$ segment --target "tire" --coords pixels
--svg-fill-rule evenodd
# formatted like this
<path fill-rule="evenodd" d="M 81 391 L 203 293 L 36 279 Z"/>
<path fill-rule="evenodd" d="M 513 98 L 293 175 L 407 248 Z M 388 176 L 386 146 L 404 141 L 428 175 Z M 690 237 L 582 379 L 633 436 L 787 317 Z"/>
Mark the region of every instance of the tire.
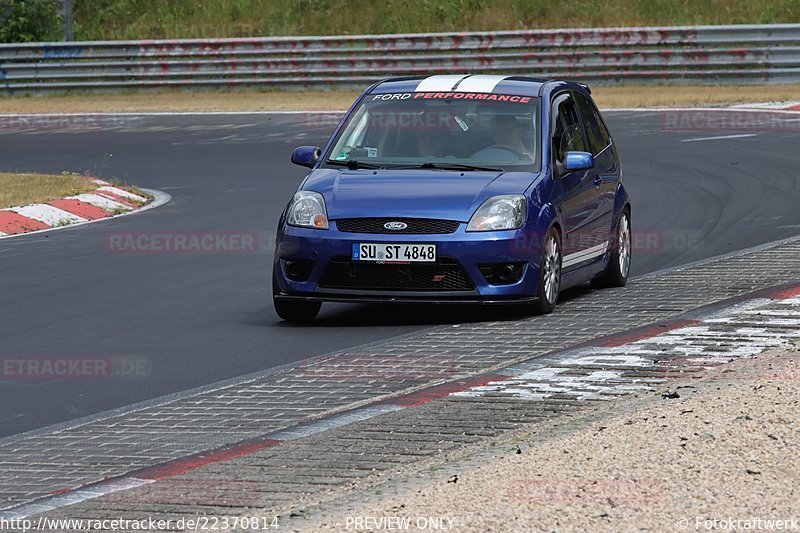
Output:
<path fill-rule="evenodd" d="M 549 229 L 545 239 L 540 271 L 539 287 L 536 301 L 531 305 L 533 314 L 547 314 L 552 312 L 555 308 L 560 292 L 563 256 L 560 235 L 554 227 Z"/>
<path fill-rule="evenodd" d="M 602 275 L 592 280 L 591 284 L 593 288 L 621 287 L 626 285 L 630 269 L 632 252 L 631 243 L 631 235 L 630 210 L 626 207 L 621 214 L 616 227 L 615 237 L 613 242 L 608 266 Z"/>
<path fill-rule="evenodd" d="M 273 306 L 278 316 L 283 320 L 289 322 L 304 323 L 313 321 L 319 313 L 322 303 L 310 301 L 291 301 L 276 299 L 275 295 L 279 292 L 278 286 L 273 276 Z"/>
<path fill-rule="evenodd" d="M 321 302 L 291 301 L 273 299 L 274 308 L 279 317 L 285 321 L 302 323 L 314 321 L 321 308 Z"/>

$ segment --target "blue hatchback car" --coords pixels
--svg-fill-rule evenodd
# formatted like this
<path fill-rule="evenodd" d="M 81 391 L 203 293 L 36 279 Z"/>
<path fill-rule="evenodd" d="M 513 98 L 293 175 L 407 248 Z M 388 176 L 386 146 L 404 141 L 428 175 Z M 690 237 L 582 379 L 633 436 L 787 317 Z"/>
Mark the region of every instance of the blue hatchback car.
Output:
<path fill-rule="evenodd" d="M 280 217 L 273 268 L 273 299 L 278 316 L 289 321 L 313 321 L 324 301 L 518 304 L 531 313 L 551 313 L 564 288 L 591 281 L 594 286 L 623 286 L 627 281 L 631 258 L 631 204 L 623 184 L 618 151 L 586 85 L 572 82 L 497 75 L 439 75 L 385 80 L 372 85 L 355 101 L 324 148 L 307 146 L 296 148 L 291 161 L 312 168 Z"/>

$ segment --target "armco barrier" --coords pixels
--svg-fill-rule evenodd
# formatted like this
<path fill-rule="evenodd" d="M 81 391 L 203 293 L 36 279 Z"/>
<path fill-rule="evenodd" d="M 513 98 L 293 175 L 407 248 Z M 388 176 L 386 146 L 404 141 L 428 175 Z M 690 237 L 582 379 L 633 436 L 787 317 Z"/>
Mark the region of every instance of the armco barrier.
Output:
<path fill-rule="evenodd" d="M 386 76 L 458 72 L 527 74 L 542 77 L 563 77 L 596 83 L 800 83 L 800 24 L 756 25 L 536 30 L 490 32 L 228 39 L 0 44 L 0 82 L 6 93 L 52 90 L 144 88 L 149 87 L 233 87 L 246 85 L 267 87 L 356 86 Z"/>

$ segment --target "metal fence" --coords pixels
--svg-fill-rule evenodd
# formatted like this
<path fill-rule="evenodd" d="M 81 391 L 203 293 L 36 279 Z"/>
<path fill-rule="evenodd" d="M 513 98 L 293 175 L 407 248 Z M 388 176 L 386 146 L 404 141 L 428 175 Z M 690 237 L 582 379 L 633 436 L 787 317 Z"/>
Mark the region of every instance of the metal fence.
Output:
<path fill-rule="evenodd" d="M 538 30 L 457 33 L 225 39 L 0 44 L 0 81 L 6 92 L 82 89 L 86 90 L 173 87 L 205 87 L 228 88 L 247 86 L 291 88 L 359 86 L 385 76 L 432 74 L 454 72 L 527 74 L 543 77 L 562 77 L 594 83 L 800 83 L 800 24 L 758 25 Z"/>

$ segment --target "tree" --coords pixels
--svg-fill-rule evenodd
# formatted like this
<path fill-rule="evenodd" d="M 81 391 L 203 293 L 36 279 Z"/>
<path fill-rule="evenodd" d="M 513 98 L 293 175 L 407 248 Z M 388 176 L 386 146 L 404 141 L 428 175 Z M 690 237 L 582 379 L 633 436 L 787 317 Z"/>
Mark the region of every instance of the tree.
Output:
<path fill-rule="evenodd" d="M 30 42 L 56 40 L 60 40 L 62 32 L 62 23 L 61 2 L 57 0 L 0 0 L 0 42 L 9 43 Z"/>

